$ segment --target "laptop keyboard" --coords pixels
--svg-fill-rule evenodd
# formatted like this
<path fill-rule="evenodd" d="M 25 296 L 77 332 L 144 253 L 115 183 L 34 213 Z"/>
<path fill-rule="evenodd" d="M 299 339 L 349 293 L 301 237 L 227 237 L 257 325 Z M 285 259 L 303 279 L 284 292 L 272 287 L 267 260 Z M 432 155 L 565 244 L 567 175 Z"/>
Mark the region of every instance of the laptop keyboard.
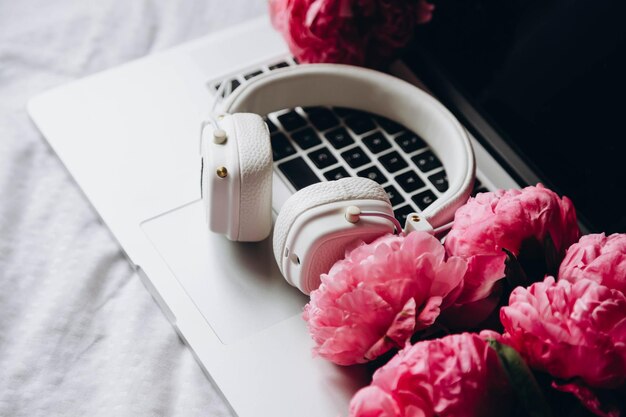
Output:
<path fill-rule="evenodd" d="M 377 115 L 341 107 L 298 107 L 271 113 L 265 119 L 270 130 L 275 170 L 297 191 L 316 182 L 357 176 L 371 179 L 382 185 L 389 196 L 396 217 L 402 225 L 411 213 L 423 211 L 448 189 L 448 179 L 440 161 L 428 147 L 422 138 L 395 122 Z M 227 82 L 222 95 L 224 97 L 244 83 L 263 73 L 298 64 L 292 57 L 250 69 L 227 79 L 209 83 L 209 88 L 216 92 L 222 82 Z M 477 178 L 472 194 L 489 191 Z"/>

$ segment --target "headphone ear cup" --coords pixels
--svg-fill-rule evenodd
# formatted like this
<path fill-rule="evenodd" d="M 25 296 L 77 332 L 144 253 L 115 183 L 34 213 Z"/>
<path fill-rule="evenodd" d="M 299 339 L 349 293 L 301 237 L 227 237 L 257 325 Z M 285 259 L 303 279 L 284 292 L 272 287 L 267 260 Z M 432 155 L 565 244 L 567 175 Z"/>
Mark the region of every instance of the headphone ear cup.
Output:
<path fill-rule="evenodd" d="M 347 246 L 354 241 L 361 240 L 368 242 L 386 233 L 393 233 L 394 227 L 390 221 L 382 218 L 363 217 L 356 223 L 349 222 L 345 217 L 345 210 L 350 206 L 355 205 L 365 211 L 372 211 L 393 217 L 393 210 L 387 194 L 379 184 L 366 178 L 345 178 L 336 181 L 322 182 L 307 187 L 292 195 L 283 206 L 276 220 L 273 239 L 274 254 L 280 271 L 288 282 L 307 294 L 318 287 L 320 274 L 326 273 L 335 262 L 344 257 Z"/>
<path fill-rule="evenodd" d="M 268 237 L 271 231 L 272 221 L 271 201 L 272 185 L 272 153 L 268 127 L 259 115 L 247 113 L 241 113 L 232 115 L 224 115 L 219 122 L 220 135 L 216 138 L 214 130 L 203 131 L 203 158 L 202 191 L 209 228 L 213 232 L 223 234 L 229 239 L 235 241 L 259 241 Z"/>
<path fill-rule="evenodd" d="M 259 241 L 268 237 L 271 232 L 272 222 L 272 191 L 273 159 L 269 131 L 267 125 L 259 115 L 250 113 L 238 113 L 232 115 L 233 127 L 236 136 L 239 156 L 240 185 L 238 241 Z"/>

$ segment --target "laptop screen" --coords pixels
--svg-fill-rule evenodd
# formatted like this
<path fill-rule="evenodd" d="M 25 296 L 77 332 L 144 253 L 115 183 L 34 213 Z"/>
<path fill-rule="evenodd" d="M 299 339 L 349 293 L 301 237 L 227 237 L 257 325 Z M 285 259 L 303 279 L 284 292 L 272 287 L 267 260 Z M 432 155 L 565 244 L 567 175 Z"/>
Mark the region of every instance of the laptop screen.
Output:
<path fill-rule="evenodd" d="M 431 23 L 420 28 L 416 40 L 447 78 L 500 134 L 535 170 L 544 183 L 572 199 L 584 224 L 593 231 L 626 232 L 625 186 L 626 182 L 626 46 L 626 2 L 602 0 L 435 0 L 436 12 Z"/>

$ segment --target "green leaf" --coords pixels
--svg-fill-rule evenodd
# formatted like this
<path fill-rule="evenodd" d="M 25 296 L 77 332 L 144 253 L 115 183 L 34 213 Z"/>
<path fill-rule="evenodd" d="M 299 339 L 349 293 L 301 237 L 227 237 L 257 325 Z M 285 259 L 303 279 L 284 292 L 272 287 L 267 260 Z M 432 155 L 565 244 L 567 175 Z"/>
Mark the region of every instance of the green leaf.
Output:
<path fill-rule="evenodd" d="M 551 413 L 549 405 L 544 396 L 533 374 L 517 351 L 511 347 L 500 343 L 495 340 L 491 339 L 487 342 L 497 353 L 501 363 L 516 396 L 519 404 L 526 411 L 522 414 L 532 417 L 551 417 Z"/>

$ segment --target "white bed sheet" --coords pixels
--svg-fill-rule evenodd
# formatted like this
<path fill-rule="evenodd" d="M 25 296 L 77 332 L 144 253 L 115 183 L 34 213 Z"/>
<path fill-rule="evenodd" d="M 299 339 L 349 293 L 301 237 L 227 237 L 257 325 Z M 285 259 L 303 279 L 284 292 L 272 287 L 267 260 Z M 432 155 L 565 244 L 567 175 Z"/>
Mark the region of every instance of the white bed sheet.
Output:
<path fill-rule="evenodd" d="M 0 0 L 0 416 L 106 416 L 143 415 L 166 416 L 227 416 L 229 411 L 136 276 L 108 231 L 27 116 L 24 106 L 29 98 L 47 89 L 211 32 L 266 12 L 265 0 L 97 0 L 22 0 L 16 1 Z"/>

